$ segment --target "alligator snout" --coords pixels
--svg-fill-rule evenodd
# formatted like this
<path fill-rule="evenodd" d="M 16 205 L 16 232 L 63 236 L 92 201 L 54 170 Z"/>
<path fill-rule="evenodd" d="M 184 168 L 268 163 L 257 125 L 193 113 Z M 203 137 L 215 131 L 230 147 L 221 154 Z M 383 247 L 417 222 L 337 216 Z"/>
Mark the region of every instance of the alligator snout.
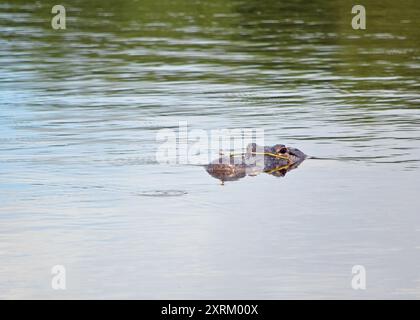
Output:
<path fill-rule="evenodd" d="M 307 158 L 307 155 L 303 153 L 303 152 L 296 148 L 292 148 L 291 147 L 287 148 L 287 149 L 290 156 L 290 159 L 292 163 L 301 162 Z"/>

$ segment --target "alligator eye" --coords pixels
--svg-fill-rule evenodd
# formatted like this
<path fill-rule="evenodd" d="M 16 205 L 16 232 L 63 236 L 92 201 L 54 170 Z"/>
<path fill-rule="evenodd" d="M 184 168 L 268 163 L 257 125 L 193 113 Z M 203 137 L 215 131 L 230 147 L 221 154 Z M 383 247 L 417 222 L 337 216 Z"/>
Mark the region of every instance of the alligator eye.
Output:
<path fill-rule="evenodd" d="M 286 152 L 288 151 L 287 148 L 283 147 L 285 148 L 282 148 L 278 151 L 282 154 L 288 153 Z"/>

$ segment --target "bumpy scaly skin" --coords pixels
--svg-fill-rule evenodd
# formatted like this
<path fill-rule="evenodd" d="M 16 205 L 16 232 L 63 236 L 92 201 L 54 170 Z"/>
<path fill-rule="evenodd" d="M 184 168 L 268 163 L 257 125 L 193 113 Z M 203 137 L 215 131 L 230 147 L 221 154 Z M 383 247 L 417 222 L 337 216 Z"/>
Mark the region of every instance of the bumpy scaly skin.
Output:
<path fill-rule="evenodd" d="M 304 161 L 306 157 L 304 153 L 297 149 L 278 144 L 271 147 L 267 146 L 262 147 L 255 144 L 249 144 L 245 154 L 231 156 L 229 157 L 221 157 L 208 165 L 207 164 L 206 170 L 210 175 L 223 181 L 231 181 L 238 180 L 248 175 L 257 175 L 262 172 L 265 172 L 275 176 L 283 176 L 289 171 L 297 167 L 300 163 Z"/>

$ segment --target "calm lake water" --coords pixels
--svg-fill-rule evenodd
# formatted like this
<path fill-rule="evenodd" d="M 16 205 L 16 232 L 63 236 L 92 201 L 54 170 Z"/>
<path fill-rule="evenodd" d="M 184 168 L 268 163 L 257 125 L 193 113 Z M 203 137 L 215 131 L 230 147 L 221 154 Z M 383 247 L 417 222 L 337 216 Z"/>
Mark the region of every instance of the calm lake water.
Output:
<path fill-rule="evenodd" d="M 130 298 L 216 298 L 285 299 L 300 298 L 420 298 L 420 1 L 364 1 L 367 12 L 367 30 L 352 30 L 351 25 L 353 1 L 204 0 L 58 1 L 67 8 L 67 30 L 51 29 L 51 8 L 57 2 L 5 0 L 0 5 L 0 298 Z M 165 165 L 156 162 L 157 136 L 160 129 L 177 127 L 179 121 L 187 121 L 190 130 L 253 128 L 264 129 L 266 144 L 285 143 L 319 159 L 309 159 L 282 179 L 265 174 L 222 185 L 197 165 Z M 65 265 L 67 290 L 52 290 L 52 266 Z M 366 290 L 354 290 L 351 286 L 353 265 L 363 265 L 366 270 Z"/>

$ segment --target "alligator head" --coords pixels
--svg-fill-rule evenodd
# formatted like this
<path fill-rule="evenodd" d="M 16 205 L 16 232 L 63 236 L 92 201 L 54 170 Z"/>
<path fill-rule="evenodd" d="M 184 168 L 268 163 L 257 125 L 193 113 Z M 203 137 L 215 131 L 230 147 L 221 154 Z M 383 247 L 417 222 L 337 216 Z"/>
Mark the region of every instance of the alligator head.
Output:
<path fill-rule="evenodd" d="M 256 143 L 250 143 L 246 149 L 246 153 L 247 157 L 253 156 L 253 155 L 257 156 L 263 153 L 266 161 L 276 161 L 285 160 L 284 163 L 290 165 L 303 162 L 307 156 L 303 152 L 296 148 L 286 146 L 282 144 L 277 144 L 271 147 L 267 146 L 262 147 L 257 145 Z"/>

